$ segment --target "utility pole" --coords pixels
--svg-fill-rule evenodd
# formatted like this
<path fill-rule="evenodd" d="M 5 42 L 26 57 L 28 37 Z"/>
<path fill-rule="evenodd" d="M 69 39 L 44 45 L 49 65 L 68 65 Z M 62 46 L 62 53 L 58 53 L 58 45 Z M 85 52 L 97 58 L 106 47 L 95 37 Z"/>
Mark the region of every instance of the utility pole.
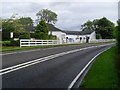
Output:
<path fill-rule="evenodd" d="M 120 0 L 118 3 L 118 19 L 120 19 Z"/>

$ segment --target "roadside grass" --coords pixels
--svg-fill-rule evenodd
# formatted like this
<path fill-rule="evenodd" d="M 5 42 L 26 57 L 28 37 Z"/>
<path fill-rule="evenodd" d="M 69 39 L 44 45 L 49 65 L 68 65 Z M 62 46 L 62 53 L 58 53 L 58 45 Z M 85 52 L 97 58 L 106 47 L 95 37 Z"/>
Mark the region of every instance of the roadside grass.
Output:
<path fill-rule="evenodd" d="M 97 57 L 96 60 L 90 69 L 82 82 L 81 86 L 79 87 L 83 89 L 98 88 L 109 88 L 111 89 L 118 88 L 116 89 L 120 88 L 118 85 L 118 79 L 116 67 L 115 62 L 116 64 L 115 56 L 116 58 L 116 49 L 117 49 L 116 46 L 113 47 L 100 55 L 100 56 Z"/>
<path fill-rule="evenodd" d="M 29 47 L 28 45 L 28 47 L 24 47 L 14 46 L 2 46 L 2 49 L 1 47 L 0 52 L 7 52 L 20 51 L 28 50 L 39 49 L 49 48 L 62 46 L 66 46 L 77 45 L 81 45 L 79 44 L 63 44 L 61 45 L 51 45 L 37 46 L 33 46 Z"/>
<path fill-rule="evenodd" d="M 28 47 L 30 46 L 26 47 L 12 46 L 2 46 L 2 48 L 0 48 L 0 52 L 8 52 L 21 51 L 27 50 L 38 49 L 50 48 L 54 47 L 65 46 L 80 45 L 83 45 L 87 43 L 81 43 L 79 44 L 68 44 L 54 45 L 50 45 L 38 46 L 34 46 Z M 104 43 L 100 42 L 102 43 L 88 43 L 90 44 L 94 44 L 98 45 L 103 44 L 111 43 L 113 42 L 108 42 Z"/>

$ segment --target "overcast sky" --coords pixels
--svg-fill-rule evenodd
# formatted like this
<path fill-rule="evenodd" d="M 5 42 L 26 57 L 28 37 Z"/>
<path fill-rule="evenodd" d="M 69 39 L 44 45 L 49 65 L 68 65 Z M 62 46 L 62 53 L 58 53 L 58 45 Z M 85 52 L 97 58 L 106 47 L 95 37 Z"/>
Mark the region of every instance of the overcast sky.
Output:
<path fill-rule="evenodd" d="M 70 0 L 69 2 L 65 0 L 58 1 L 58 0 L 55 1 L 51 0 L 24 0 L 24 3 L 23 0 L 1 0 L 0 7 L 1 8 L 2 6 L 2 15 L 1 13 L 0 17 L 5 18 L 9 18 L 13 15 L 11 14 L 17 13 L 20 15 L 18 16 L 31 17 L 34 21 L 37 18 L 36 15 L 37 12 L 44 8 L 50 9 L 51 10 L 56 13 L 57 13 L 58 17 L 58 20 L 56 24 L 54 25 L 63 30 L 80 30 L 81 25 L 87 21 L 89 20 L 98 19 L 104 17 L 106 17 L 113 22 L 116 23 L 116 22 L 118 18 L 118 1 L 120 0 L 100 0 L 98 3 L 98 0 L 89 0 L 89 3 L 88 0 Z"/>

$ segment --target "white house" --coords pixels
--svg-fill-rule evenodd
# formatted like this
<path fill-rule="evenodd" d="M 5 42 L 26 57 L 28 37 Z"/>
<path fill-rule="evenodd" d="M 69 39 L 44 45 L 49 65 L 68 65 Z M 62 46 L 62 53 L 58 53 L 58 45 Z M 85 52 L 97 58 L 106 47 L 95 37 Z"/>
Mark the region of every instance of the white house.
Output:
<path fill-rule="evenodd" d="M 57 36 L 57 37 L 60 42 L 60 44 L 69 43 L 88 43 L 92 41 L 95 41 L 96 39 L 96 35 L 95 31 L 69 31 L 61 30 L 53 25 L 51 24 L 47 24 L 49 29 L 49 34 L 51 34 Z M 27 29 L 30 33 L 34 33 L 35 29 L 34 27 L 30 27 Z M 9 34 L 11 35 L 11 38 L 13 38 L 13 33 Z M 14 39 L 16 39 L 15 37 Z"/>
<path fill-rule="evenodd" d="M 56 35 L 57 37 L 60 41 L 60 43 L 67 43 L 65 42 L 70 43 L 84 43 L 92 41 L 96 39 L 96 35 L 95 31 L 64 31 L 57 28 L 51 24 L 48 24 L 49 29 L 49 31 L 50 29 L 49 34 L 52 33 L 52 35 Z"/>
<path fill-rule="evenodd" d="M 79 43 L 89 42 L 96 39 L 96 35 L 95 31 L 65 31 L 66 33 L 67 42 L 77 42 L 75 43 L 81 42 Z"/>
<path fill-rule="evenodd" d="M 49 30 L 49 34 L 51 34 L 57 36 L 57 37 L 60 41 L 60 43 L 66 43 L 66 33 L 63 31 L 57 28 L 53 25 L 52 24 L 48 24 Z"/>

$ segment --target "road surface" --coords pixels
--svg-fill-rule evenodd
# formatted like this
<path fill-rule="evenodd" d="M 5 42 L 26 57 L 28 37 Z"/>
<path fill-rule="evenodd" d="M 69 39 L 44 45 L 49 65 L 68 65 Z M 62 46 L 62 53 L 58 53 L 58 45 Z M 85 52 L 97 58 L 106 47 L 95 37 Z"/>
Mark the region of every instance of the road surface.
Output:
<path fill-rule="evenodd" d="M 3 69 L 5 69 L 11 67 L 12 67 L 12 69 L 9 70 L 4 73 L 0 74 L 2 75 L 2 88 L 63 88 L 67 89 L 79 73 L 88 63 L 91 59 L 99 53 L 105 50 L 114 45 L 114 44 L 107 45 L 96 47 L 95 46 L 94 44 L 88 44 L 84 45 L 70 46 L 51 48 L 52 49 L 45 49 L 33 51 L 23 52 L 19 53 L 21 52 L 16 53 L 3 55 Z M 23 66 L 19 66 L 18 69 L 12 70 L 14 65 L 15 66 L 21 64 L 26 66 L 21 67 Z M 35 61 L 33 60 L 38 60 L 34 62 L 33 62 L 29 64 L 30 61 Z M 29 63 L 26 65 L 26 64 L 27 61 Z M 90 47 L 92 48 L 87 48 L 85 47 Z M 90 46 L 94 46 L 95 47 L 92 47 Z M 40 61 L 43 60 L 42 62 Z M 39 62 L 37 61 L 39 60 Z M 35 63 L 36 62 L 38 63 Z"/>

